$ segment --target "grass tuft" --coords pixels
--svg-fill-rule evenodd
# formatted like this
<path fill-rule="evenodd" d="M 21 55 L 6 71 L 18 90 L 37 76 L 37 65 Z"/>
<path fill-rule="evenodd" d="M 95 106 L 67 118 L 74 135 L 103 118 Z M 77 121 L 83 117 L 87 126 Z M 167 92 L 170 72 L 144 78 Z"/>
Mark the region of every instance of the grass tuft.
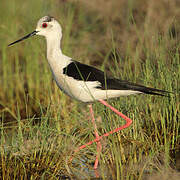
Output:
<path fill-rule="evenodd" d="M 91 1 L 73 0 L 38 1 L 32 0 L 31 3 L 20 0 L 1 2 L 0 13 L 1 20 L 0 31 L 0 39 L 1 43 L 0 50 L 0 124 L 0 179 L 94 179 L 93 163 L 96 155 L 96 143 L 75 154 L 72 164 L 69 160 L 75 149 L 81 145 L 93 139 L 93 128 L 90 124 L 88 110 L 85 105 L 69 98 L 60 91 L 54 82 L 46 58 L 46 47 L 44 39 L 35 37 L 10 48 L 6 46 L 18 38 L 34 30 L 37 20 L 43 16 L 49 14 L 57 18 L 63 26 L 63 37 L 62 48 L 64 53 L 84 63 L 93 65 L 116 77 L 167 91 L 174 92 L 168 97 L 149 96 L 145 95 L 124 97 L 108 102 L 134 120 L 131 127 L 102 140 L 103 150 L 100 156 L 100 165 L 99 171 L 101 179 L 116 179 L 120 180 L 129 179 L 179 179 L 180 162 L 179 107 L 180 77 L 179 40 L 180 27 L 179 18 L 180 4 L 178 0 L 170 1 L 159 0 L 158 2 L 154 0 L 144 1 L 145 0 L 133 1 L 116 0 L 108 1 L 103 0 Z M 123 124 L 125 122 L 100 104 L 94 103 L 94 109 L 100 135 Z"/>

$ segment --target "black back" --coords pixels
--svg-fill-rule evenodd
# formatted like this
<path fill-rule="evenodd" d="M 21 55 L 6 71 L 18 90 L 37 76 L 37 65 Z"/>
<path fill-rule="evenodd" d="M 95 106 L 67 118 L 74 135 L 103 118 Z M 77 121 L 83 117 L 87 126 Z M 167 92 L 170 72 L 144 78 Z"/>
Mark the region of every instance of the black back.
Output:
<path fill-rule="evenodd" d="M 72 77 L 77 80 L 90 81 L 98 81 L 100 82 L 104 81 L 104 72 L 101 71 L 91 66 L 84 64 L 81 63 L 76 61 L 71 62 L 68 66 L 66 66 L 63 70 L 63 74 L 67 74 L 65 75 Z"/>

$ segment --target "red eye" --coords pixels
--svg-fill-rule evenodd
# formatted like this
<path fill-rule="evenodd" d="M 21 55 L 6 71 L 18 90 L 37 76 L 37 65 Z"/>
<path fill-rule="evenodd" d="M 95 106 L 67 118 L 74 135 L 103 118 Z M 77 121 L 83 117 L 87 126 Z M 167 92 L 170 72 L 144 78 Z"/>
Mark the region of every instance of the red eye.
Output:
<path fill-rule="evenodd" d="M 42 26 L 44 28 L 46 28 L 47 27 L 47 23 L 43 23 Z"/>

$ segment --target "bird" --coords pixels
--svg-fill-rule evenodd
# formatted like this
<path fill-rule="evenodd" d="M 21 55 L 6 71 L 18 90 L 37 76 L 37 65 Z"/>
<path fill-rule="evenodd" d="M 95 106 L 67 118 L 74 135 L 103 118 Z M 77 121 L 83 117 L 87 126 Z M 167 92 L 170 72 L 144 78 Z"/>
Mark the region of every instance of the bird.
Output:
<path fill-rule="evenodd" d="M 91 141 L 86 144 L 81 146 L 74 151 L 76 152 L 82 149 L 95 142 L 97 143 L 97 153 L 94 165 L 94 169 L 96 170 L 98 166 L 98 161 L 102 146 L 100 141 L 102 138 L 119 131 L 128 127 L 132 124 L 132 120 L 123 114 L 106 102 L 106 100 L 119 97 L 124 96 L 139 94 L 148 94 L 153 95 L 166 96 L 169 92 L 167 91 L 148 87 L 134 83 L 109 76 L 104 72 L 92 66 L 79 62 L 68 56 L 64 55 L 61 49 L 62 29 L 60 23 L 53 17 L 48 15 L 39 19 L 35 30 L 27 35 L 9 44 L 8 46 L 12 46 L 14 44 L 36 35 L 43 36 L 45 37 L 47 45 L 47 59 L 55 81 L 57 85 L 64 93 L 73 98 L 84 103 L 87 103 L 89 107 L 92 123 L 94 128 L 95 140 Z M 100 136 L 99 136 L 97 128 L 95 121 L 92 103 L 98 101 L 109 108 L 119 116 L 120 116 L 127 122 L 124 125 Z"/>

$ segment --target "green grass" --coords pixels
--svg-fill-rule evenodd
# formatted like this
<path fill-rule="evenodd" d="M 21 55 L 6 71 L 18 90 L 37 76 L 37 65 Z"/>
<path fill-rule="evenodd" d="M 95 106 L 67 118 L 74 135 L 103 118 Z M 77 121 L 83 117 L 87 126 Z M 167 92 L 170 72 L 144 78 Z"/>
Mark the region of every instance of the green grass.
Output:
<path fill-rule="evenodd" d="M 180 25 L 177 20 L 180 7 L 178 2 L 167 2 L 160 0 L 161 3 L 156 3 L 152 0 L 146 3 L 142 0 L 136 1 L 113 1 L 109 4 L 103 0 L 98 0 L 98 7 L 95 2 L 73 1 L 37 1 L 25 2 L 21 0 L 3 1 L 0 7 L 0 15 L 1 19 L 0 32 L 0 114 L 1 122 L 0 127 L 1 131 L 0 142 L 0 179 L 62 179 L 67 176 L 77 179 L 91 179 L 94 175 L 93 168 L 96 152 L 96 143 L 75 154 L 72 164 L 69 160 L 75 148 L 93 139 L 93 128 L 89 120 L 88 109 L 85 104 L 72 100 L 60 91 L 53 80 L 46 58 L 46 46 L 44 38 L 34 37 L 11 47 L 6 47 L 9 43 L 33 31 L 39 18 L 47 14 L 55 16 L 61 23 L 63 27 L 63 37 L 62 48 L 64 53 L 82 62 L 93 65 L 119 78 L 126 79 L 152 87 L 174 92 L 169 98 L 145 95 L 124 97 L 108 102 L 134 120 L 132 126 L 120 132 L 102 140 L 103 148 L 100 159 L 100 178 L 105 179 L 116 179 L 120 180 L 129 179 L 178 179 L 180 139 L 179 134 L 179 92 L 180 76 L 179 41 Z M 94 107 L 99 133 L 103 134 L 121 125 L 125 122 L 99 103 L 95 103 Z"/>

